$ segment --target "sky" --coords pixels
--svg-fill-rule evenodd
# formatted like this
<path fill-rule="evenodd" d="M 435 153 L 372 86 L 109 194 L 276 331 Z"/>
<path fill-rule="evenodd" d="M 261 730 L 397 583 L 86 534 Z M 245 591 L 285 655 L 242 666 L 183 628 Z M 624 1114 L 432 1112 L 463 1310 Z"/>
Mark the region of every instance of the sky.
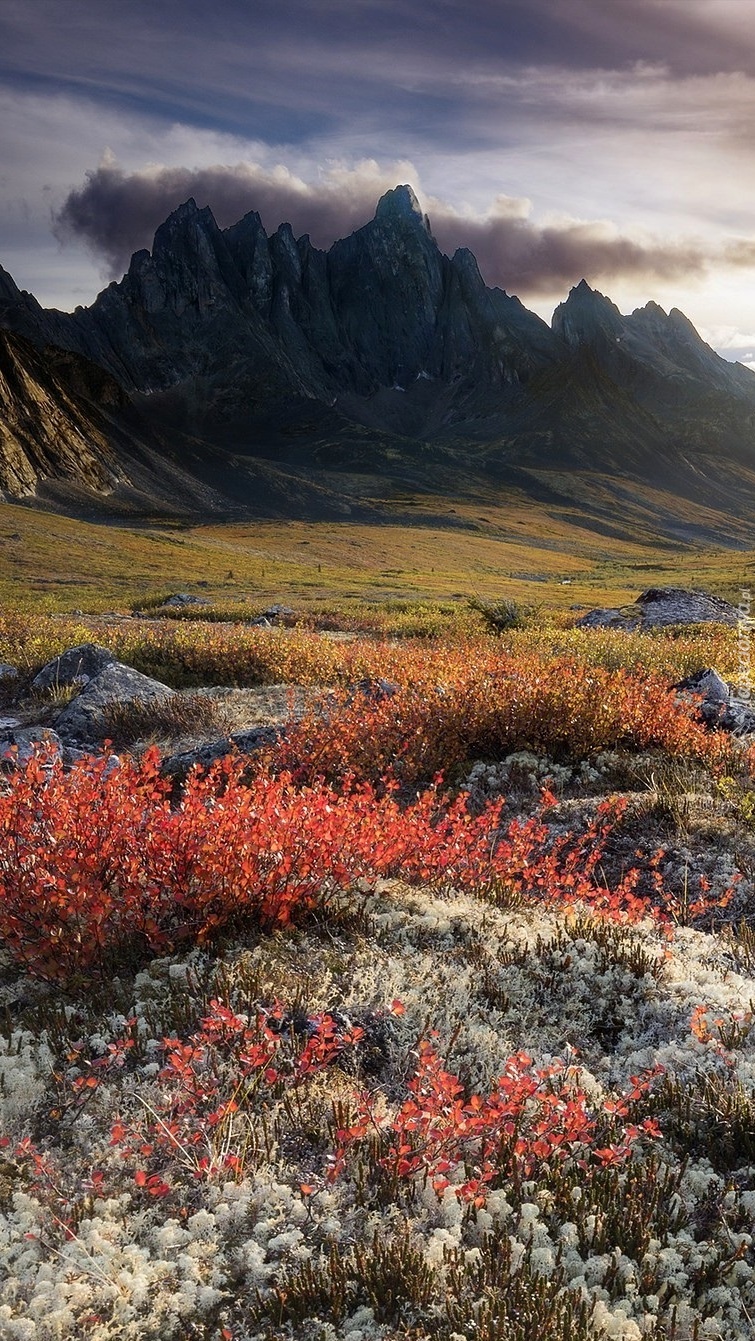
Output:
<path fill-rule="evenodd" d="M 104 284 L 124 273 L 133 250 L 149 245 L 157 225 L 188 195 L 211 207 L 222 227 L 257 208 L 269 232 L 285 220 L 323 248 L 370 220 L 381 192 L 403 181 L 414 186 L 442 250 L 471 246 L 488 284 L 497 284 L 546 317 L 583 276 L 627 313 L 650 300 L 684 312 L 723 355 L 755 365 L 755 7 L 753 0 L 211 0 L 0 0 L 0 264 L 44 304 L 67 308 L 89 303 Z"/>

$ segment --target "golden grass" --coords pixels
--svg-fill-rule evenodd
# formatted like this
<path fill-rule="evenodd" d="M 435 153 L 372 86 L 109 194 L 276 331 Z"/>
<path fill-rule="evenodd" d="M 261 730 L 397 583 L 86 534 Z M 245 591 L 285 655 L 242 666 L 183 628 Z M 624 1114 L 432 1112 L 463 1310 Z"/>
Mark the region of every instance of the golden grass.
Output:
<path fill-rule="evenodd" d="M 126 609 L 159 593 L 188 590 L 222 606 L 255 613 L 274 600 L 291 604 L 302 614 L 336 603 L 347 609 L 361 603 L 511 599 L 569 617 L 572 606 L 625 605 L 650 585 L 694 585 L 733 597 L 750 584 L 755 566 L 755 551 L 705 548 L 644 538 L 629 541 L 590 532 L 575 508 L 571 516 L 522 499 L 499 505 L 448 507 L 448 500 L 426 501 L 414 524 L 274 521 L 184 527 L 94 524 L 7 504 L 0 506 L 0 603 L 8 608 L 56 611 Z M 448 528 L 437 524 L 441 510 L 447 515 Z"/>

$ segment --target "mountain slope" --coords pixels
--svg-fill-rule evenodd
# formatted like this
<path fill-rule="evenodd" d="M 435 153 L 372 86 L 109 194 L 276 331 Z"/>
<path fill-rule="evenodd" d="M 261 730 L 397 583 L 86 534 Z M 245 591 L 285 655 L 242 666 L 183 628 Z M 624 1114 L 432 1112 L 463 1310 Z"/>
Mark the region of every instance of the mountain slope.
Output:
<path fill-rule="evenodd" d="M 37 400 L 40 426 L 35 440 L 32 410 L 24 411 L 28 444 L 7 470 L 6 492 L 28 490 L 31 476 L 62 475 L 101 492 L 112 475 L 130 481 L 129 452 L 135 441 L 144 470 L 139 487 L 149 497 L 160 474 L 184 471 L 183 504 L 208 507 L 207 488 L 217 493 L 213 506 L 262 508 L 286 509 L 286 490 L 318 509 L 327 495 L 336 510 L 384 492 L 386 480 L 406 489 L 501 488 L 510 471 L 579 472 L 631 479 L 699 500 L 730 494 L 732 476 L 742 484 L 730 506 L 742 516 L 754 508 L 749 473 L 755 469 L 755 375 L 716 356 L 677 309 L 667 314 L 653 302 L 627 316 L 583 281 L 555 312 L 551 328 L 501 289 L 488 289 L 469 250 L 443 256 L 410 187 L 400 186 L 382 196 L 372 221 L 324 253 L 284 224 L 269 237 L 253 212 L 225 231 L 190 199 L 157 230 L 152 251 L 136 252 L 122 281 L 109 285 L 90 307 L 67 313 L 44 310 L 0 269 L 0 325 L 40 347 L 55 346 L 83 359 L 105 371 L 122 390 L 122 404 L 99 408 L 97 452 L 73 461 L 75 437 L 66 438 L 57 461 L 46 425 L 52 407 Z"/>
<path fill-rule="evenodd" d="M 120 388 L 99 369 L 61 351 L 49 349 L 43 353 L 23 338 L 0 330 L 0 490 L 14 496 L 33 494 L 39 479 L 61 478 L 98 492 L 110 491 L 117 481 L 120 467 L 96 414 L 88 402 L 86 391 L 93 392 L 97 383 L 102 394 L 126 400 Z M 71 375 L 75 362 L 81 391 L 77 395 Z"/>

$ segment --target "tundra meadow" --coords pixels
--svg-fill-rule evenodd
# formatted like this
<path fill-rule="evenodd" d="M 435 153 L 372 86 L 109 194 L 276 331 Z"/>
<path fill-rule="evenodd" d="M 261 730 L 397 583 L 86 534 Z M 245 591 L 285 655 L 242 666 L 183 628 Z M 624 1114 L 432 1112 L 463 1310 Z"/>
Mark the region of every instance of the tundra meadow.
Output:
<path fill-rule="evenodd" d="M 291 615 L 264 629 L 208 608 L 185 618 L 4 613 L 0 619 L 0 659 L 18 671 L 0 683 L 7 712 L 42 727 L 33 749 L 6 748 L 0 788 L 0 1336 L 15 1341 L 184 1339 L 203 1341 L 602 1341 L 741 1341 L 755 1334 L 755 761 L 752 741 L 702 720 L 699 697 L 674 688 L 690 671 L 713 666 L 747 695 L 747 638 L 721 623 L 638 632 L 573 628 L 573 618 L 475 602 L 356 613 Z M 88 641 L 177 691 L 158 705 L 115 705 L 106 747 L 65 759 L 45 737 L 76 688 L 31 692 L 33 676 L 59 652 Z M 251 754 L 230 747 L 206 767 L 166 770 L 165 757 L 264 719 L 274 696 L 276 730 Z"/>

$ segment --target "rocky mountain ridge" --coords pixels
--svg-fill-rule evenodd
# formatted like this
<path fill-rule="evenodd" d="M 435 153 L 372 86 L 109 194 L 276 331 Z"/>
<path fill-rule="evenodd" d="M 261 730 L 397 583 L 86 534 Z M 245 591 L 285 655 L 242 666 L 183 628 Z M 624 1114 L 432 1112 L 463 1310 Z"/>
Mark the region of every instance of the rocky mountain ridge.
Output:
<path fill-rule="evenodd" d="M 717 470 L 755 471 L 755 374 L 714 354 L 678 309 L 667 314 L 653 302 L 627 316 L 582 280 L 547 324 L 500 288 L 486 288 L 473 254 L 462 248 L 450 258 L 441 253 L 411 187 L 400 186 L 382 196 L 372 221 L 324 252 L 283 224 L 269 237 L 254 211 L 225 231 L 190 199 L 157 230 L 152 251 L 137 251 L 123 280 L 109 284 L 90 307 L 67 313 L 44 309 L 0 268 L 0 326 L 40 348 L 53 346 L 106 371 L 162 441 L 173 441 L 181 465 L 231 502 L 250 503 L 243 476 L 262 462 L 297 473 L 309 490 L 356 472 L 416 487 L 418 456 L 435 460 L 439 490 L 457 488 L 459 473 L 499 485 L 512 470 L 605 472 L 665 486 L 676 475 L 681 489 L 704 494 Z M 5 469 L 0 482 L 6 493 L 23 492 L 49 468 L 43 460 L 24 474 Z M 89 470 L 88 487 L 102 488 Z M 234 468 L 243 466 L 235 488 Z"/>

